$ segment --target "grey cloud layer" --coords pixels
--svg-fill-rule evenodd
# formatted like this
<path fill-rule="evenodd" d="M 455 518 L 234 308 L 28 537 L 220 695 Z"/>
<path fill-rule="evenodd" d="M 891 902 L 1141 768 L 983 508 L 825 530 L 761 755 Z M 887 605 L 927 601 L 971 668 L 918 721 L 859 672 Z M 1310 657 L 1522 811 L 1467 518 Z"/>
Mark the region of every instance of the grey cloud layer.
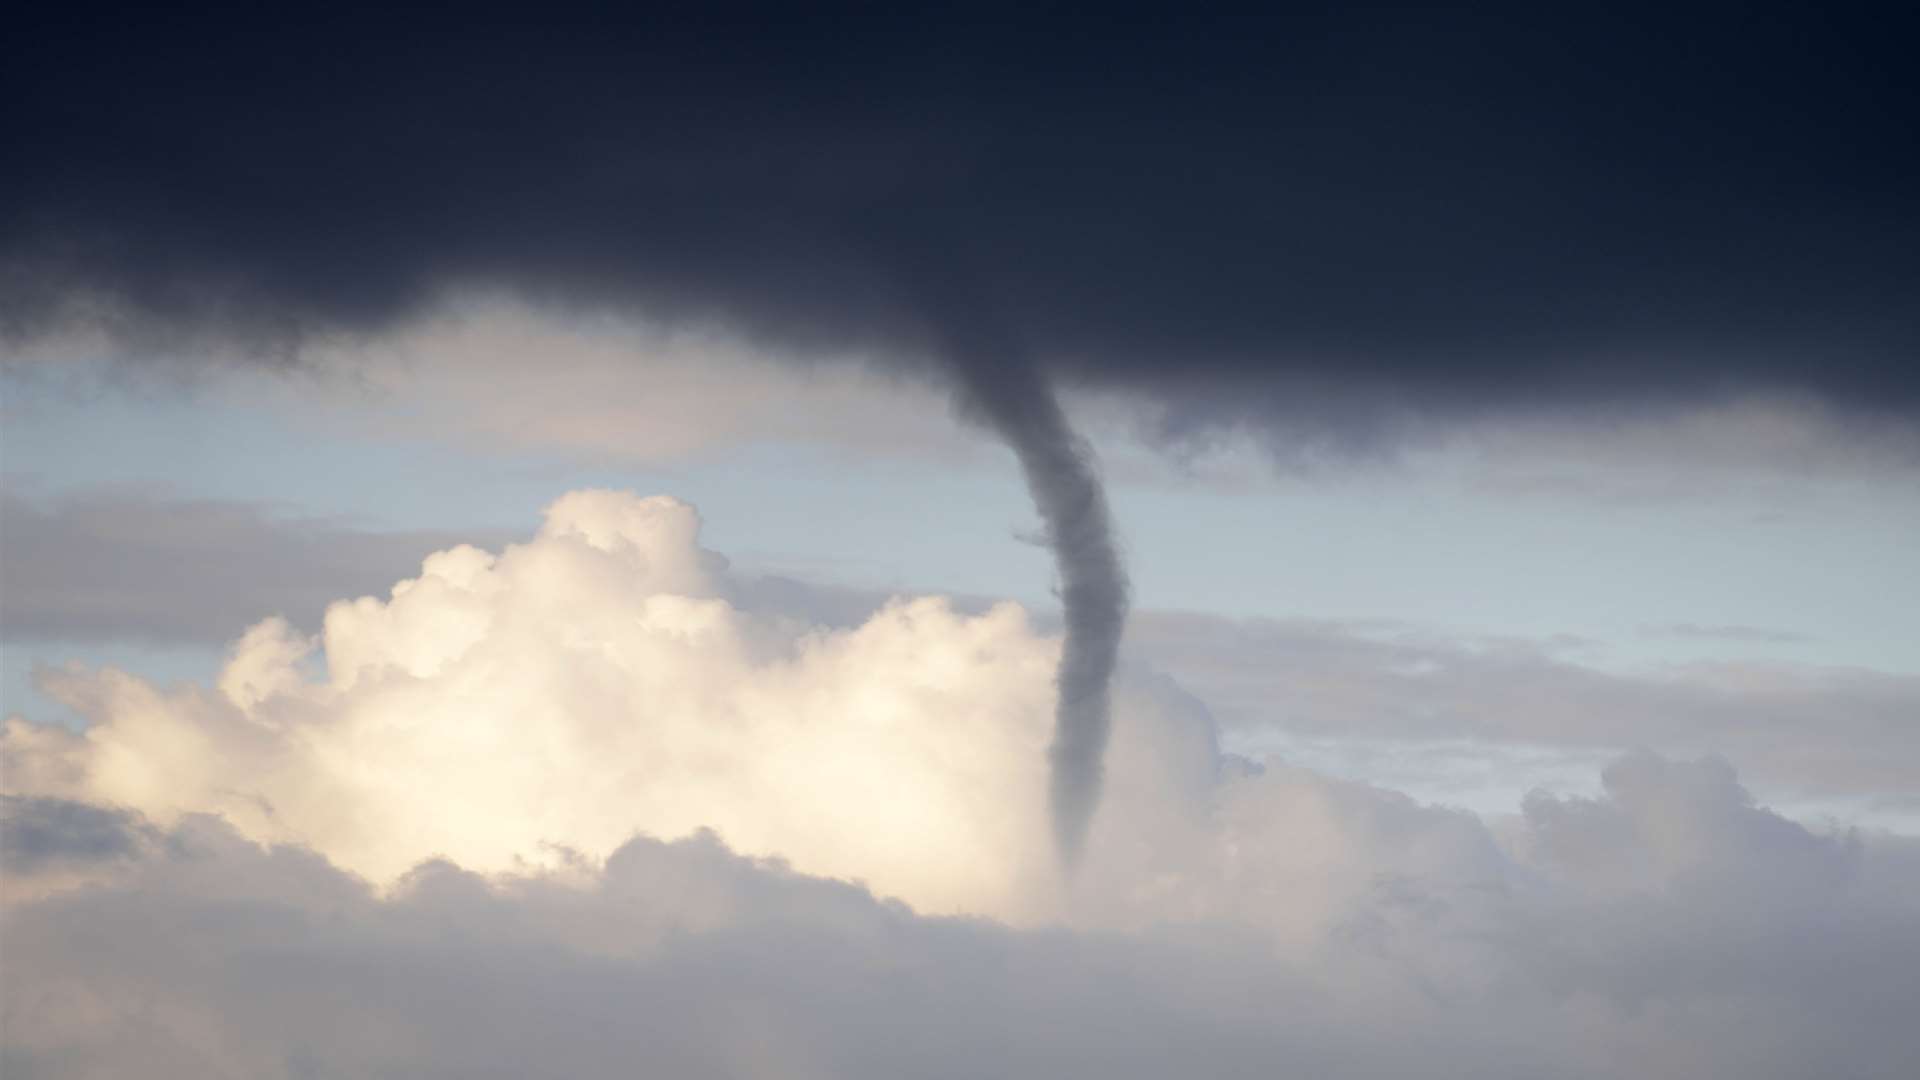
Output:
<path fill-rule="evenodd" d="M 422 555 L 467 538 L 432 532 L 374 532 L 343 523 L 290 517 L 258 503 L 168 497 L 127 491 L 100 490 L 46 498 L 0 493 L 0 593 L 0 638 L 17 642 L 38 639 L 224 644 L 265 614 L 281 614 L 298 622 L 311 622 L 335 598 L 378 592 L 416 568 Z"/>
<path fill-rule="evenodd" d="M 1674 753 L 1725 753 L 1761 783 L 1806 795 L 1899 796 L 1920 784 L 1920 677 L 1857 669 L 1732 662 L 1690 665 L 1661 675 L 1619 675 L 1579 662 L 1549 644 L 1522 641 L 1462 642 L 1393 626 L 1364 626 L 1312 621 L 1232 620 L 1193 614 L 1149 613 L 1135 621 L 1133 647 L 1205 699 L 1224 730 L 1245 734 L 1276 730 L 1316 737 L 1467 741 L 1580 749 L 1652 746 Z"/>
<path fill-rule="evenodd" d="M 1920 852 L 1907 843 L 1818 836 L 1751 806 L 1724 764 L 1676 763 L 1645 755 L 1615 762 L 1600 800 L 1532 800 L 1514 854 L 1502 854 L 1477 822 L 1372 789 L 1297 775 L 1285 784 L 1313 800 L 1348 841 L 1290 888 L 1304 896 L 1334 889 L 1322 918 L 1303 936 L 1276 935 L 1266 924 L 1281 896 L 1218 896 L 1241 914 L 1166 922 L 1138 931 L 1013 930 L 981 919 L 928 919 L 853 886 L 734 856 L 709 835 L 668 844 L 638 837 L 605 861 L 532 877 L 479 878 L 445 862 L 424 863 L 384 899 L 301 848 L 258 849 L 206 817 L 161 834 L 134 819 L 69 804 L 8 800 L 4 828 L 44 833 L 33 846 L 98 864 L 94 885 L 7 905 L 4 1062 L 8 1076 L 312 1076 L 631 1075 L 636 1068 L 680 1076 L 1254 1076 L 1292 1069 L 1316 1075 L 1906 1077 L 1920 1054 L 1905 1007 L 1920 990 Z M 8 842 L 6 872 L 17 881 L 40 867 Z M 125 843 L 101 845 L 103 820 L 125 832 Z M 1255 865 L 1235 889 L 1262 883 Z"/>

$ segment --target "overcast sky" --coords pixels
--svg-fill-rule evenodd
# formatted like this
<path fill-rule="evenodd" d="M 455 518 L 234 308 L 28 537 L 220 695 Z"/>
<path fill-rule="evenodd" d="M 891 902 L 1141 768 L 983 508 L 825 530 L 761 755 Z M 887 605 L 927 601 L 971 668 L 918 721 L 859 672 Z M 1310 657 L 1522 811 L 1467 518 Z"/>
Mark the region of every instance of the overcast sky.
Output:
<path fill-rule="evenodd" d="M 1244 18 L 837 19 L 790 13 L 569 23 L 508 18 L 38 18 L 0 56 L 13 150 L 0 177 L 0 922 L 0 1065 L 9 1076 L 616 1075 L 1034 1075 L 1913 1076 L 1920 1047 L 1900 1005 L 1920 990 L 1920 182 L 1912 27 L 1895 20 L 1710 11 L 1430 14 L 1342 9 Z"/>

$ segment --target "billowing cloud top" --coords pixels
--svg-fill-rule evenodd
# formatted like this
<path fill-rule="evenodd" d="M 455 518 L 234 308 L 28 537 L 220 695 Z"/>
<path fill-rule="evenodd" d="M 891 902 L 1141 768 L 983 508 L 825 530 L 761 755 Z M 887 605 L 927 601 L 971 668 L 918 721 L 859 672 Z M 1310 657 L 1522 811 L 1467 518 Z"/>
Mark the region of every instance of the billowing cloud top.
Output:
<path fill-rule="evenodd" d="M 1911 359 L 1920 343 L 1915 81 L 1904 17 L 1540 8 L 1495 14 L 1375 12 L 1345 4 L 1324 12 L 1246 18 L 833 16 L 791 11 L 527 21 L 468 11 L 457 23 L 384 12 L 372 23 L 336 8 L 292 20 L 154 12 L 102 20 L 49 14 L 9 34 L 0 87 L 15 105 L 0 192 L 0 315 L 28 335 L 76 313 L 132 330 L 214 330 L 268 348 L 401 322 L 449 289 L 502 286 L 541 300 L 636 307 L 663 319 L 741 327 L 789 350 L 861 348 L 897 358 L 936 347 L 940 282 L 954 282 L 1044 364 L 1086 379 L 1180 391 L 1169 425 L 1284 413 L 1292 423 L 1346 423 L 1325 395 L 1349 391 L 1366 415 L 1606 398 L 1663 399 L 1761 387 L 1800 389 L 1910 417 L 1920 397 Z"/>
<path fill-rule="evenodd" d="M 580 491 L 555 502 L 538 537 L 494 555 L 466 546 L 437 553 L 387 598 L 334 603 L 324 618 L 324 678 L 307 670 L 312 646 L 277 619 L 258 624 L 236 643 L 215 692 L 170 693 L 122 675 L 52 675 L 54 692 L 94 721 L 81 737 L 46 728 L 17 728 L 8 737 L 10 776 L 60 778 L 38 791 L 131 805 L 165 823 L 191 812 L 218 812 L 258 839 L 306 842 L 375 881 L 390 881 L 425 857 L 445 856 L 478 871 L 547 863 L 568 848 L 602 856 L 636 830 L 671 837 L 709 826 L 744 851 L 785 856 L 811 872 L 858 878 L 935 910 L 1006 911 L 1029 850 L 1046 855 L 1043 779 L 1052 705 L 1049 681 L 1057 646 L 1034 635 L 1015 606 L 966 619 L 935 599 L 896 604 L 852 632 L 825 633 L 791 620 L 750 616 L 730 604 L 723 560 L 697 547 L 695 511 L 677 500 Z"/>

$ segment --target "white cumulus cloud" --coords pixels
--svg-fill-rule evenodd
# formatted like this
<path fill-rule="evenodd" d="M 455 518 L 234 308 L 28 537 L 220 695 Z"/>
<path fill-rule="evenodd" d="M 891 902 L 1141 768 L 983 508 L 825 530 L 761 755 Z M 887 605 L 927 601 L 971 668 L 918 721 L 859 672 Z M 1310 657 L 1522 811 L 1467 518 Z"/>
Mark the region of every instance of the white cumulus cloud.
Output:
<path fill-rule="evenodd" d="M 839 629 L 755 609 L 721 557 L 699 547 L 697 513 L 681 501 L 591 490 L 562 497 L 528 543 L 439 551 L 386 596 L 337 601 L 312 639 L 271 618 L 245 632 L 213 685 L 158 685 L 115 671 L 52 673 L 47 687 L 88 721 L 79 731 L 12 718 L 4 735 L 0 919 L 7 955 L 0 1061 L 9 1076 L 631 1075 L 805 1077 L 1012 1075 L 1910 1076 L 1920 1050 L 1905 1010 L 1920 991 L 1920 848 L 1896 837 L 1811 831 L 1756 804 L 1727 762 L 1629 754 L 1608 765 L 1594 798 L 1535 795 L 1501 822 L 1271 760 L 1258 764 L 1219 752 L 1206 708 L 1167 678 L 1135 669 L 1122 682 L 1105 798 L 1080 873 L 1065 881 L 1053 860 L 1044 794 L 1057 643 L 1011 604 L 967 615 L 940 598 L 902 599 Z"/>
<path fill-rule="evenodd" d="M 277 618 L 257 624 L 236 642 L 215 687 L 157 687 L 118 672 L 49 674 L 47 688 L 90 721 L 76 736 L 15 721 L 5 745 L 35 793 L 74 796 L 130 807 L 168 824 L 191 812 L 219 813 L 253 839 L 305 843 L 372 880 L 390 881 L 424 858 L 444 856 L 476 870 L 499 871 L 552 860 L 561 848 L 603 855 L 636 831 L 674 838 L 710 826 L 743 851 L 782 855 L 813 872 L 861 879 L 934 910 L 1008 911 L 1021 877 L 1044 865 L 1040 828 L 1055 642 L 1037 635 L 1014 605 L 963 617 L 938 598 L 897 602 L 851 631 L 828 632 L 791 619 L 746 613 L 729 602 L 725 561 L 698 546 L 696 511 L 675 500 L 589 490 L 558 499 L 535 538 L 493 554 L 463 546 L 436 553 L 388 595 L 331 604 L 317 642 L 303 639 Z"/>

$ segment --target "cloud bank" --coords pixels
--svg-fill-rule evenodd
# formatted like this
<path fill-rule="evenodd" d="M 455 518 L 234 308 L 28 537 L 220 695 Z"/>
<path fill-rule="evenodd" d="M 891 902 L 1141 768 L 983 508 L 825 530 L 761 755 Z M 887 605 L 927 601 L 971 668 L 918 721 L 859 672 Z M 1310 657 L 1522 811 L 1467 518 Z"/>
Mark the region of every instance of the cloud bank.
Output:
<path fill-rule="evenodd" d="M 940 598 L 898 600 L 841 629 L 754 608 L 720 557 L 699 547 L 696 512 L 674 500 L 588 490 L 558 499 L 538 536 L 495 553 L 459 546 L 435 554 L 388 595 L 334 603 L 315 641 L 270 618 L 243 634 L 214 685 L 159 687 L 113 671 L 52 675 L 48 686 L 89 720 L 81 732 L 11 718 L 4 734 L 0 917 L 8 959 L 0 1058 L 9 1076 L 630 1074 L 637 1062 L 674 1075 L 1265 1075 L 1289 1067 L 1327 1075 L 1906 1076 L 1920 1055 L 1904 1006 L 1920 989 L 1920 850 L 1907 838 L 1812 831 L 1757 805 L 1726 762 L 1629 753 L 1605 768 L 1597 797 L 1529 796 L 1512 820 L 1488 820 L 1271 760 L 1259 764 L 1218 751 L 1207 709 L 1167 679 L 1133 669 L 1120 681 L 1106 803 L 1071 883 L 1053 872 L 1044 762 L 1059 645 L 1010 604 L 964 615 Z"/>
<path fill-rule="evenodd" d="M 669 843 L 635 837 L 609 855 L 538 873 L 480 876 L 441 860 L 423 863 L 380 894 L 304 847 L 258 847 L 218 819 L 190 815 L 171 828 L 67 803 L 9 798 L 4 805 L 8 880 L 68 870 L 60 890 L 0 907 L 9 960 L 1 1057 L 9 1076 L 631 1075 L 635 1068 L 686 1076 L 839 1077 L 1016 1075 L 1251 1076 L 1298 1068 L 1318 1075 L 1906 1077 L 1920 1053 L 1907 1016 L 1920 946 L 1920 850 L 1813 835 L 1747 803 L 1726 766 L 1639 756 L 1613 765 L 1601 800 L 1530 800 L 1516 856 L 1503 853 L 1479 822 L 1371 789 L 1284 770 L 1250 782 L 1262 788 L 1222 821 L 1238 839 L 1230 875 L 1174 916 L 1128 930 L 1020 929 L 990 920 L 929 918 L 853 885 L 734 854 L 709 833 Z M 1173 876 L 1135 879 L 1130 899 L 1151 905 Z"/>

